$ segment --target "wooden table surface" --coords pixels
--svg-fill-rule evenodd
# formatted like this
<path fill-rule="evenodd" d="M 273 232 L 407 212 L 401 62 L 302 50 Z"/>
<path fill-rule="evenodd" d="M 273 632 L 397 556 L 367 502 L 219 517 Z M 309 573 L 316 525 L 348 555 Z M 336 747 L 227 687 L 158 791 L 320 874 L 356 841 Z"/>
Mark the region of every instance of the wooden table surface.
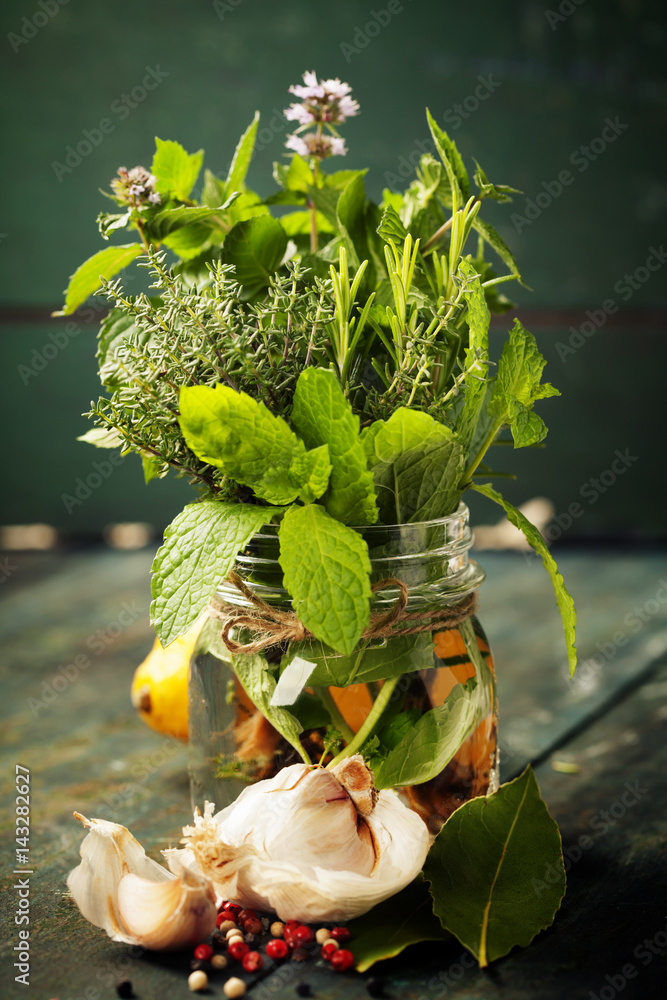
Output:
<path fill-rule="evenodd" d="M 532 760 L 545 798 L 561 828 L 568 868 L 568 892 L 555 924 L 526 950 L 517 950 L 482 973 L 459 945 L 419 945 L 363 976 L 333 975 L 320 961 L 268 969 L 252 983 L 249 996 L 262 999 L 296 997 L 295 986 L 304 980 L 321 1000 L 367 997 L 368 976 L 383 977 L 386 997 L 436 1000 L 446 998 L 559 998 L 595 1000 L 665 997 L 667 928 L 665 785 L 667 770 L 667 559 L 664 553 L 594 551 L 561 553 L 559 563 L 579 609 L 580 674 L 572 685 L 567 680 L 559 621 L 549 583 L 538 560 L 518 554 L 479 553 L 487 574 L 480 613 L 494 650 L 499 674 L 503 779 L 516 775 Z M 152 644 L 148 620 L 150 551 L 123 553 L 99 549 L 76 554 L 9 555 L 2 563 L 1 609 L 3 858 L 0 996 L 93 1000 L 116 997 L 116 982 L 129 978 L 139 1000 L 172 1000 L 189 996 L 185 958 L 150 955 L 113 942 L 83 919 L 66 892 L 65 876 L 77 863 L 83 828 L 71 817 L 74 810 L 125 824 L 158 860 L 160 849 L 175 844 L 190 812 L 184 747 L 144 727 L 131 708 L 128 692 L 133 671 Z M 30 903 L 30 988 L 14 982 L 14 947 L 18 941 L 14 830 L 15 764 L 31 769 Z M 222 997 L 222 978 L 211 982 L 210 995 Z M 578 773 L 562 773 L 562 763 L 578 765 Z"/>

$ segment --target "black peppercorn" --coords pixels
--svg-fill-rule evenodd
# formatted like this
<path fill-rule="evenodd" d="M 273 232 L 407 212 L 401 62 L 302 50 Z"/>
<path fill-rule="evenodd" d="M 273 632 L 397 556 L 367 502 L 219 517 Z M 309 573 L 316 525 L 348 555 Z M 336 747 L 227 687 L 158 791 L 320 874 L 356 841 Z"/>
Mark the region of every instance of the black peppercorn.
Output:
<path fill-rule="evenodd" d="M 117 996 L 123 1000 L 130 1000 L 134 995 L 131 981 L 127 980 L 124 980 L 117 983 L 116 988 Z"/>
<path fill-rule="evenodd" d="M 375 977 L 371 977 L 365 982 L 366 989 L 370 996 L 376 998 L 380 998 L 385 996 L 384 989 L 384 983 L 382 979 Z"/>
<path fill-rule="evenodd" d="M 307 998 L 313 995 L 309 983 L 301 982 L 296 985 L 295 990 L 298 996 Z"/>

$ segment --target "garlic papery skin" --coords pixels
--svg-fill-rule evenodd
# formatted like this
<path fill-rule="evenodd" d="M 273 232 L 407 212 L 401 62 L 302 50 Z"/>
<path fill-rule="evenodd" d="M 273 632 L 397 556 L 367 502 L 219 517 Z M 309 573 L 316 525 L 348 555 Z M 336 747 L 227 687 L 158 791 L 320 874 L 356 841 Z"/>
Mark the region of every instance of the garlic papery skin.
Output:
<path fill-rule="evenodd" d="M 215 928 L 216 918 L 215 895 L 209 881 L 196 872 L 180 870 L 176 875 L 146 856 L 144 849 L 126 828 L 113 822 L 96 819 L 89 820 L 75 812 L 76 817 L 90 830 L 80 847 L 81 863 L 68 876 L 67 885 L 83 916 L 93 924 L 104 929 L 113 940 L 142 946 L 151 950 L 171 950 L 199 942 Z"/>
<path fill-rule="evenodd" d="M 421 818 L 405 806 L 391 789 L 362 796 L 365 815 L 360 812 L 334 771 L 298 764 L 282 769 L 275 777 L 247 787 L 232 805 L 213 816 L 213 806 L 208 802 L 203 816 L 196 812 L 193 826 L 184 828 L 185 851 L 165 851 L 170 868 L 183 864 L 194 867 L 211 880 L 218 894 L 248 907 L 275 911 L 282 920 L 294 919 L 306 922 L 331 922 L 347 920 L 364 913 L 411 882 L 423 866 L 430 842 L 427 827 Z"/>

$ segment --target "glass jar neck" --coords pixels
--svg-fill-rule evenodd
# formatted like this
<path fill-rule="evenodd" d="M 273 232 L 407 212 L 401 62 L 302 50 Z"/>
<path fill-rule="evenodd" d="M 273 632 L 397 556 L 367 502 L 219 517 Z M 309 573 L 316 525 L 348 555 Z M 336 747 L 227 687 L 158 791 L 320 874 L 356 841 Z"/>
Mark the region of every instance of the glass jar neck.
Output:
<path fill-rule="evenodd" d="M 483 570 L 467 555 L 473 541 L 467 505 L 461 503 L 454 514 L 436 520 L 398 525 L 374 525 L 354 528 L 367 541 L 371 563 L 371 583 L 375 584 L 389 578 L 399 579 L 409 587 L 408 607 L 412 608 L 439 603 L 453 603 L 480 586 L 485 576 Z M 237 557 L 235 569 L 252 591 L 269 604 L 279 606 L 290 606 L 290 597 L 283 585 L 282 571 L 278 561 L 279 550 L 278 525 L 265 525 Z M 231 584 L 223 581 L 216 594 L 217 599 L 241 607 L 249 606 L 247 599 Z M 394 604 L 398 595 L 398 588 L 387 586 L 373 595 L 373 608 L 380 610 Z"/>

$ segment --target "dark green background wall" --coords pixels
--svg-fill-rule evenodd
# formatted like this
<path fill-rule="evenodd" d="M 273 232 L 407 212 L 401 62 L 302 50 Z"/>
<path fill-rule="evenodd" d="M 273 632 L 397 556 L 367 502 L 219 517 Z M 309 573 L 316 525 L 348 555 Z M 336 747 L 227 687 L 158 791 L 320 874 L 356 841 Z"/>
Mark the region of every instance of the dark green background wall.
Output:
<path fill-rule="evenodd" d="M 282 156 L 285 128 L 278 112 L 289 103 L 287 89 L 307 67 L 351 82 L 363 114 L 346 126 L 350 166 L 370 166 L 368 190 L 377 199 L 386 183 L 393 187 L 419 141 L 426 139 L 424 105 L 450 130 L 468 161 L 477 156 L 491 178 L 520 187 L 526 194 L 492 213 L 534 291 L 517 294 L 550 361 L 548 376 L 565 394 L 541 409 L 551 428 L 547 449 L 507 456 L 522 478 L 506 490 L 517 502 L 539 493 L 551 497 L 560 513 L 579 498 L 584 483 L 609 468 L 617 448 L 637 459 L 574 523 L 563 538 L 614 534 L 652 536 L 664 534 L 663 404 L 665 275 L 666 267 L 626 294 L 624 282 L 664 240 L 667 192 L 664 167 L 667 84 L 664 71 L 667 18 L 664 3 L 638 0 L 533 2 L 498 0 L 467 6 L 449 1 L 406 0 L 376 35 L 372 10 L 385 22 L 386 1 L 328 3 L 297 0 L 140 0 L 68 0 L 23 0 L 2 6 L 2 189 L 5 196 L 0 226 L 2 391 L 0 397 L 3 463 L 8 478 L 0 500 L 0 523 L 44 520 L 70 532 L 97 530 L 110 520 L 145 519 L 161 528 L 189 494 L 179 482 L 143 485 L 136 461 L 130 458 L 69 515 L 61 499 L 105 457 L 72 440 L 87 427 L 80 415 L 96 392 L 93 326 L 86 326 L 36 372 L 58 323 L 16 323 L 30 309 L 57 307 L 68 276 L 81 260 L 100 247 L 94 216 L 106 206 L 97 188 L 107 186 L 118 165 L 150 164 L 154 135 L 177 139 L 192 150 L 204 145 L 208 167 L 225 169 L 238 136 L 258 108 L 268 131 L 251 167 L 250 183 L 263 193 L 272 191 L 271 163 Z M 611 298 L 621 309 L 571 355 L 559 348 L 595 309 Z M 105 117 L 114 127 L 70 172 L 55 166 Z M 601 135 L 607 118 L 626 126 L 583 172 L 576 151 Z M 521 222 L 527 198 L 545 203 L 559 173 L 569 168 L 574 180 L 528 224 Z M 481 75 L 494 91 L 456 128 L 456 104 L 470 106 Z M 151 71 L 163 80 L 130 110 L 120 103 Z"/>

